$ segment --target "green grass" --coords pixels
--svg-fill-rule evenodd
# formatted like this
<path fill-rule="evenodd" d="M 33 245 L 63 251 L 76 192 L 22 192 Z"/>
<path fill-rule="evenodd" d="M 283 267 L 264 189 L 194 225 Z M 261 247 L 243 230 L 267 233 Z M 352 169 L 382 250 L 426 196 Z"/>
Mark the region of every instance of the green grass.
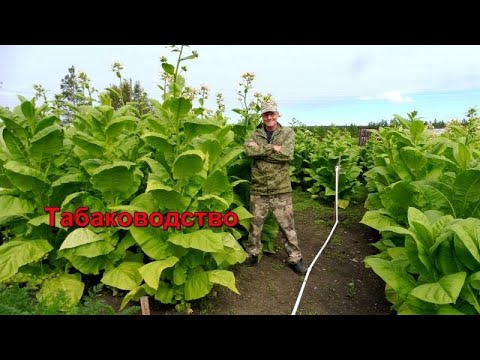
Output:
<path fill-rule="evenodd" d="M 355 283 L 355 279 L 352 279 L 347 285 L 347 296 L 351 299 L 353 299 L 355 296 L 357 292 L 356 284 Z"/>
<path fill-rule="evenodd" d="M 281 270 L 285 268 L 287 266 L 283 263 L 281 263 L 275 262 L 277 263 L 272 263 L 272 268 L 275 270 Z"/>
<path fill-rule="evenodd" d="M 272 296 L 276 296 L 278 294 L 278 290 L 272 282 L 268 282 L 267 285 L 267 287 Z"/>
<path fill-rule="evenodd" d="M 140 307 L 134 306 L 128 308 L 119 313 L 101 299 L 102 283 L 89 289 L 88 294 L 84 296 L 79 304 L 67 311 L 61 311 L 67 301 L 65 292 L 61 293 L 49 304 L 39 303 L 36 299 L 32 291 L 25 287 L 19 287 L 18 285 L 8 286 L 0 285 L 0 315 L 55 315 L 59 314 L 74 315 L 114 315 L 118 314 L 125 315 L 139 314 Z"/>
<path fill-rule="evenodd" d="M 321 202 L 317 199 L 313 199 L 310 197 L 310 193 L 306 192 L 296 189 L 294 189 L 292 193 L 292 198 L 294 211 L 298 211 L 311 210 L 320 211 L 324 213 L 332 212 L 333 208 L 331 205 L 325 204 Z"/>
<path fill-rule="evenodd" d="M 319 199 L 311 199 L 310 193 L 302 191 L 298 189 L 293 189 L 292 196 L 294 211 L 301 211 L 310 210 L 325 214 L 332 214 L 332 218 L 333 220 L 334 208 L 334 204 L 335 203 Z M 360 185 L 357 189 L 356 193 L 353 195 L 348 207 L 344 209 L 339 208 L 339 215 L 345 215 L 346 219 L 352 222 L 359 222 L 361 219 L 365 211 L 364 204 L 368 194 L 368 191 L 364 185 Z M 317 220 L 320 222 L 323 220 Z"/>
<path fill-rule="evenodd" d="M 334 233 L 331 238 L 330 243 L 331 244 L 336 246 L 341 245 L 342 241 L 342 238 L 338 233 Z"/>

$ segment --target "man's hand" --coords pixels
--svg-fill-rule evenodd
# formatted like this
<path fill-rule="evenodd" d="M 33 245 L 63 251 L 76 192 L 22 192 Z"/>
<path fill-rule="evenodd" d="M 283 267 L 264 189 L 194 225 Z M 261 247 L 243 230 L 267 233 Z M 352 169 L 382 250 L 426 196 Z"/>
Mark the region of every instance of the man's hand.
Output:
<path fill-rule="evenodd" d="M 279 152 L 281 151 L 282 147 L 282 145 L 274 145 L 273 147 L 274 151 Z"/>
<path fill-rule="evenodd" d="M 247 146 L 252 147 L 258 147 L 258 144 L 256 142 L 252 141 L 250 141 L 247 145 Z"/>

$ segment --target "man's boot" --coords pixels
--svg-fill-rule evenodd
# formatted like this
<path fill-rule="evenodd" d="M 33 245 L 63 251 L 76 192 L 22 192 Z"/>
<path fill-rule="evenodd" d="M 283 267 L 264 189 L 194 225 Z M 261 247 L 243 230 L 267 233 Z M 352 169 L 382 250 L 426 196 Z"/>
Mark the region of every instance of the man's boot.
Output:
<path fill-rule="evenodd" d="M 308 268 L 304 265 L 302 260 L 300 260 L 300 261 L 294 264 L 289 264 L 290 266 L 297 274 L 304 275 L 307 273 Z"/>

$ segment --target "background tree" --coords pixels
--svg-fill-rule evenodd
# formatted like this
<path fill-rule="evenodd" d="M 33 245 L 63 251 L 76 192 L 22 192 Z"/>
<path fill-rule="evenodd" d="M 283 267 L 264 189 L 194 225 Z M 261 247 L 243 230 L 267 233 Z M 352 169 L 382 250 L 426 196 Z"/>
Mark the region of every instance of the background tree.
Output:
<path fill-rule="evenodd" d="M 112 100 L 112 105 L 116 111 L 121 107 L 129 103 L 135 107 L 141 114 L 145 114 L 151 110 L 151 106 L 148 100 L 148 96 L 138 80 L 133 85 L 133 81 L 130 77 L 130 79 L 122 79 L 120 85 L 112 85 L 107 89 Z"/>
<path fill-rule="evenodd" d="M 73 65 L 68 69 L 68 73 L 61 81 L 60 87 L 62 93 L 54 95 L 54 107 L 61 112 L 61 119 L 64 124 L 68 124 L 72 122 L 74 118 L 74 111 L 71 106 L 77 107 L 83 105 L 92 105 L 92 94 L 96 91 L 90 84 L 90 80 L 85 73 L 81 72 L 77 75 L 75 72 L 75 68 Z M 88 91 L 88 98 L 85 94 L 85 91 Z"/>

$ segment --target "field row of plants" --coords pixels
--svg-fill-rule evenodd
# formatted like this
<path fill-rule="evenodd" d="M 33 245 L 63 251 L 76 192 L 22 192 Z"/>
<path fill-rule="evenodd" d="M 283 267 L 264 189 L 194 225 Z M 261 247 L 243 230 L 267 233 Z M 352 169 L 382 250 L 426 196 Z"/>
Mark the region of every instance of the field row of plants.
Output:
<path fill-rule="evenodd" d="M 12 110 L 0 107 L 0 283 L 9 288 L 34 290 L 39 306 L 35 313 L 44 313 L 53 307 L 65 312 L 78 313 L 81 300 L 89 290 L 85 285 L 96 281 L 123 297 L 121 308 L 145 295 L 189 313 L 192 301 L 205 297 L 217 284 L 238 293 L 231 266 L 244 262 L 246 255 L 240 243 L 247 238 L 251 215 L 249 211 L 250 161 L 243 152 L 243 144 L 260 122 L 260 104 L 271 95 L 251 94 L 254 74 L 244 73 L 238 93 L 242 107 L 233 110 L 241 117 L 237 124 L 228 124 L 221 94 L 217 95 L 217 111 L 205 109 L 207 89 L 196 92 L 186 85 L 186 63 L 199 55 L 183 46 L 172 46 L 173 61 L 162 56 L 162 97 L 158 101 L 139 96 L 137 101 L 125 101 L 120 92 L 124 83 L 121 64 L 113 64 L 121 86 L 107 89 L 96 98 L 84 75 L 82 102 L 48 101 L 44 95 L 29 100 L 20 96 L 20 104 Z M 479 119 L 472 109 L 465 123 L 451 122 L 442 136 L 436 136 L 413 112 L 406 118 L 397 116 L 388 127 L 379 127 L 365 148 L 358 146 L 358 139 L 345 130 L 333 128 L 320 136 L 296 120 L 290 124 L 296 128 L 295 155 L 290 167 L 292 183 L 320 201 L 332 202 L 335 195 L 335 166 L 341 166 L 339 185 L 339 206 L 345 208 L 360 185 L 367 186 L 369 191 L 363 223 L 379 231 L 382 237 L 375 245 L 381 252 L 364 260 L 386 283 L 386 296 L 399 314 L 422 313 L 430 314 L 479 313 L 480 267 L 480 142 Z M 134 213 L 235 212 L 240 220 L 236 227 L 200 228 L 198 224 L 180 229 L 173 227 L 63 227 L 59 217 L 51 227 L 44 207 L 59 207 L 59 214 L 87 206 L 89 213 L 125 212 Z M 275 252 L 278 227 L 271 213 L 264 226 L 262 241 L 266 252 Z"/>
<path fill-rule="evenodd" d="M 378 129 L 367 146 L 368 164 L 369 170 L 364 174 L 369 192 L 365 206 L 368 210 L 362 219 L 363 223 L 379 231 L 382 237 L 375 245 L 381 253 L 366 258 L 365 263 L 386 282 L 386 296 L 398 314 L 480 314 L 480 122 L 476 110 L 470 109 L 467 123 L 451 122 L 443 135 L 437 136 L 427 129 L 415 112 L 409 114 L 408 118 L 397 116 L 397 126 Z"/>
<path fill-rule="evenodd" d="M 407 118 L 397 115 L 390 125 L 375 130 L 366 147 L 360 148 L 347 131 L 332 128 L 321 138 L 301 124 L 297 124 L 297 140 L 294 159 L 291 168 L 293 182 L 312 194 L 313 198 L 332 199 L 335 194 L 335 165 L 341 165 L 339 188 L 339 207 L 346 207 L 350 198 L 360 184 L 364 184 L 370 192 L 364 206 L 367 210 L 361 222 L 379 231 L 381 238 L 375 245 L 380 253 L 365 258 L 365 264 L 386 282 L 386 297 L 398 314 L 480 314 L 480 118 L 475 109 L 469 109 L 465 121 L 453 120 L 447 124 L 445 133 L 439 135 L 412 111 Z"/>

